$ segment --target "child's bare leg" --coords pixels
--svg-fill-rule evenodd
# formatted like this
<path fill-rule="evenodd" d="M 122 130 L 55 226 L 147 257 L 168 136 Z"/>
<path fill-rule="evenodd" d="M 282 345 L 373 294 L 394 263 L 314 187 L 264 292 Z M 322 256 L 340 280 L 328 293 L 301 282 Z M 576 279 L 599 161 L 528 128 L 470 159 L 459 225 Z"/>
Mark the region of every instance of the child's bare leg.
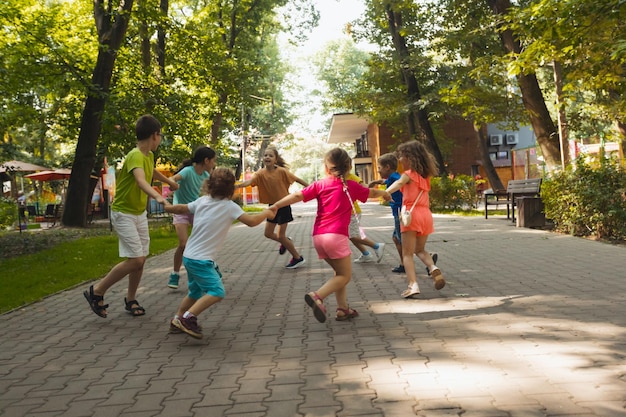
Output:
<path fill-rule="evenodd" d="M 406 298 L 419 293 L 419 287 L 417 283 L 414 260 L 413 258 L 416 244 L 416 231 L 408 231 L 402 232 L 402 253 L 403 265 L 404 265 L 407 278 L 408 289 L 403 292 L 402 296 Z"/>
<path fill-rule="evenodd" d="M 394 237 L 393 236 L 393 240 L 396 248 L 399 255 L 399 260 L 400 258 L 401 265 L 403 265 L 403 261 L 402 246 L 400 242 Z"/>
<path fill-rule="evenodd" d="M 206 294 L 196 301 L 187 311 L 188 311 L 195 316 L 197 316 L 210 307 L 215 304 L 221 301 L 222 299 L 221 297 L 217 297 L 212 295 Z"/>
<path fill-rule="evenodd" d="M 430 253 L 425 250 L 425 247 L 428 237 L 427 235 L 423 236 L 416 236 L 415 254 L 429 269 L 431 272 L 435 265 Z"/>
<path fill-rule="evenodd" d="M 279 237 L 275 232 L 275 229 L 277 225 L 278 224 L 267 221 L 266 221 L 264 233 L 264 236 L 269 239 L 279 242 L 280 242 Z"/>
<path fill-rule="evenodd" d="M 177 312 L 176 313 L 177 316 L 182 317 L 183 314 L 190 309 L 197 300 L 188 296 L 185 296 L 179 307 Z"/>
<path fill-rule="evenodd" d="M 287 237 L 286 232 L 289 223 L 285 223 L 281 225 L 278 225 L 278 240 L 292 256 L 295 259 L 299 259 L 301 255 L 297 250 L 292 240 Z"/>
<path fill-rule="evenodd" d="M 367 252 L 367 250 L 363 244 L 361 239 L 353 237 L 351 237 L 350 240 L 353 245 L 362 253 Z"/>
<path fill-rule="evenodd" d="M 348 308 L 345 288 L 351 279 L 352 271 L 352 267 L 351 256 L 338 259 L 324 259 L 334 270 L 334 276 L 330 279 L 316 291 L 318 295 L 321 299 L 324 299 L 334 292 L 336 294 L 338 307 L 343 308 Z"/>
<path fill-rule="evenodd" d="M 425 247 L 428 236 L 417 236 L 416 242 L 415 253 L 420 259 L 427 267 L 430 274 L 434 281 L 435 288 L 438 290 L 442 289 L 445 285 L 445 280 L 441 272 L 438 267 L 436 267 L 434 262 L 429 252 L 425 251 Z"/>

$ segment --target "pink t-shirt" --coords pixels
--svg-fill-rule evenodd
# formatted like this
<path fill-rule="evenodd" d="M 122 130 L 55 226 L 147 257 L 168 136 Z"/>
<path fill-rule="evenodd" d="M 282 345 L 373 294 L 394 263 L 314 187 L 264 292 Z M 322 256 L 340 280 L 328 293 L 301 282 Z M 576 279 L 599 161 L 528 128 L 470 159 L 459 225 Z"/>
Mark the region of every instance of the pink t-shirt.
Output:
<path fill-rule="evenodd" d="M 330 176 L 315 182 L 306 187 L 302 191 L 303 197 L 303 201 L 309 201 L 316 198 L 318 203 L 317 215 L 314 223 L 312 235 L 334 233 L 349 236 L 349 227 L 352 210 L 352 204 L 344 189 L 342 180 L 333 176 Z M 356 201 L 366 202 L 369 196 L 370 189 L 354 181 L 348 180 L 347 183 L 349 192 L 352 199 Z"/>

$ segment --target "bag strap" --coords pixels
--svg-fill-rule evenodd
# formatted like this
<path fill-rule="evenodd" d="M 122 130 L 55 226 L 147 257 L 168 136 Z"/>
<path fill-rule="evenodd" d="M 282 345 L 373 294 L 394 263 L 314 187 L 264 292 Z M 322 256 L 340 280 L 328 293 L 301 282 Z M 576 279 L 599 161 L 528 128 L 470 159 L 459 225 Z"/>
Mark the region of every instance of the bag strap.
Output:
<path fill-rule="evenodd" d="M 343 183 L 343 189 L 345 192 L 351 203 L 352 211 L 358 224 L 360 228 L 360 221 L 359 221 L 354 202 L 349 192 L 347 185 L 347 181 L 346 179 Z"/>
<path fill-rule="evenodd" d="M 419 200 L 424 190 L 422 189 L 418 195 L 418 196 L 414 202 L 409 212 L 413 212 L 412 211 L 414 208 L 416 204 Z"/>

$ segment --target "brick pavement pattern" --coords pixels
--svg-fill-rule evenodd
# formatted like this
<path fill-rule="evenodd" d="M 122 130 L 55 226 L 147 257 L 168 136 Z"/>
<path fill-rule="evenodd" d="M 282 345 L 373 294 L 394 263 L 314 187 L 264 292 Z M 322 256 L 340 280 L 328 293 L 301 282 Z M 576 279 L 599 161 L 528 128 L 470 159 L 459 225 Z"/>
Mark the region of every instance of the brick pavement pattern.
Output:
<path fill-rule="evenodd" d="M 254 229 L 234 224 L 218 261 L 224 276 L 227 297 L 198 318 L 205 331 L 203 340 L 168 332 L 170 320 L 187 288 L 184 272 L 178 291 L 166 287 L 173 251 L 148 259 L 138 297 L 148 315 L 134 318 L 124 311 L 125 282 L 118 283 L 104 298 L 110 306 L 107 320 L 93 315 L 82 295 L 89 283 L 54 295 L 42 301 L 0 316 L 0 415 L 4 417 L 78 416 L 236 416 L 249 417 L 330 416 L 403 417 L 412 415 L 429 417 L 588 416 L 626 416 L 626 248 L 536 230 L 517 228 L 501 215 L 488 218 L 438 215 L 427 249 L 438 252 L 440 265 L 448 284 L 437 292 L 417 259 L 416 266 L 422 294 L 410 301 L 399 296 L 406 286 L 405 275 L 390 272 L 399 259 L 391 240 L 392 220 L 390 209 L 371 202 L 363 205 L 363 224 L 372 240 L 388 242 L 382 263 L 356 264 L 348 291 L 350 304 L 361 313 L 357 319 L 341 322 L 334 321 L 335 300 L 332 296 L 325 301 L 331 317 L 323 325 L 316 321 L 302 297 L 317 287 L 332 273 L 330 267 L 316 258 L 310 235 L 316 207 L 310 204 L 293 205 L 295 220 L 287 230 L 308 263 L 298 270 L 284 269 L 290 255 L 279 256 L 277 244 L 264 238 L 262 225 Z"/>

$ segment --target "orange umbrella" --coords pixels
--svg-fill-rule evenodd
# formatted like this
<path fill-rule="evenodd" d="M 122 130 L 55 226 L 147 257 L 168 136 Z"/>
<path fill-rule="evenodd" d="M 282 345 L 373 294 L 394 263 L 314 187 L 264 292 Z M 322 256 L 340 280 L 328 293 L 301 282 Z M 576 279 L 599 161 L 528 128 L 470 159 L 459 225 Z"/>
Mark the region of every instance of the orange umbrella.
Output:
<path fill-rule="evenodd" d="M 32 180 L 44 181 L 61 180 L 68 179 L 71 174 L 71 169 L 61 168 L 53 170 L 47 170 L 23 176 Z"/>

